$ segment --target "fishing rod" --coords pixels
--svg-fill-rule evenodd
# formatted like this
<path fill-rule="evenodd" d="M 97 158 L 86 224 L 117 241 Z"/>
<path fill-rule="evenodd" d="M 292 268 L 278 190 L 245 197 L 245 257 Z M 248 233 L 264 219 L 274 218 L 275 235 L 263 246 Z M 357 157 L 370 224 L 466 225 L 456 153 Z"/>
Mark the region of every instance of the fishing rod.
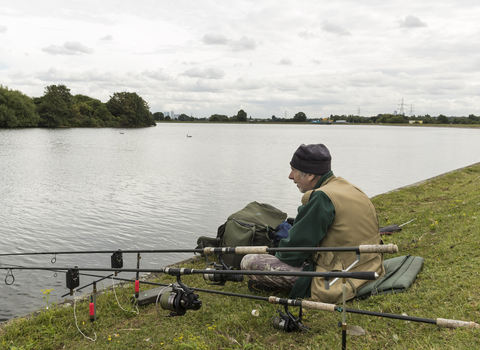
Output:
<path fill-rule="evenodd" d="M 369 311 L 356 309 L 346 308 L 345 311 L 351 313 L 373 316 L 410 321 L 422 323 L 436 324 L 437 326 L 447 328 L 457 328 L 464 327 L 473 329 L 480 328 L 480 325 L 474 322 L 456 320 L 439 318 L 433 319 L 394 314 L 378 312 Z M 343 312 L 341 308 L 335 306 L 335 311 Z"/>
<path fill-rule="evenodd" d="M 464 327 L 473 329 L 480 328 L 480 324 L 473 322 L 439 318 L 433 319 L 395 314 L 379 312 L 348 308 L 340 307 L 334 304 L 304 300 L 288 299 L 279 298 L 274 296 L 265 297 L 259 296 L 234 293 L 192 287 L 191 290 L 201 292 L 230 296 L 266 301 L 272 304 L 277 304 L 287 306 L 294 306 L 321 311 L 340 312 L 344 312 L 365 315 L 409 321 L 421 323 L 435 324 L 440 327 L 449 328 L 457 328 Z M 169 286 L 165 284 L 144 281 L 143 283 L 147 283 L 152 285 Z"/>
<path fill-rule="evenodd" d="M 213 269 L 201 270 L 186 268 L 174 268 L 152 269 L 127 269 L 105 268 L 80 268 L 76 266 L 74 268 L 62 267 L 46 267 L 8 266 L 10 267 L 0 266 L 0 269 L 8 270 L 6 278 L 10 277 L 14 278 L 12 270 L 43 270 L 47 271 L 52 270 L 66 270 L 66 286 L 70 291 L 70 295 L 73 295 L 74 290 L 80 285 L 80 271 L 97 271 L 120 272 L 146 272 L 158 274 L 162 273 L 174 276 L 177 276 L 177 282 L 181 284 L 180 277 L 184 275 L 197 274 L 203 274 L 205 279 L 205 274 L 238 275 L 261 275 L 294 276 L 323 277 L 325 281 L 325 288 L 329 290 L 329 280 L 336 277 L 369 280 L 375 280 L 380 276 L 375 272 L 366 271 L 364 272 L 327 272 L 305 271 L 266 271 L 244 270 L 215 270 Z M 139 298 L 139 282 L 138 277 L 135 283 L 135 299 Z M 192 294 L 185 285 L 188 295 Z"/>
<path fill-rule="evenodd" d="M 392 243 L 387 245 L 362 245 L 354 247 L 300 247 L 278 248 L 271 248 L 267 246 L 249 246 L 227 247 L 211 247 L 191 249 L 177 249 L 143 250 L 139 249 L 131 250 L 102 250 L 80 251 L 64 251 L 42 252 L 3 253 L 0 256 L 46 255 L 83 254 L 127 253 L 187 253 L 216 254 L 264 254 L 280 252 L 317 252 L 328 251 L 357 252 L 358 254 L 365 253 L 394 253 L 398 252 L 398 247 Z"/>
<path fill-rule="evenodd" d="M 104 268 L 82 267 L 56 267 L 18 266 L 0 266 L 0 269 L 7 270 L 37 270 L 54 271 L 58 270 L 75 271 L 86 271 L 127 272 L 143 272 L 159 274 L 162 273 L 174 276 L 178 276 L 194 274 L 214 274 L 243 275 L 269 275 L 292 276 L 321 277 L 328 279 L 337 277 L 342 278 L 346 278 L 370 280 L 374 280 L 379 277 L 377 273 L 368 271 L 350 272 L 336 272 L 296 271 L 267 271 L 245 270 L 219 270 L 209 269 L 205 270 L 186 268 L 169 268 L 169 267 L 158 269 L 124 269 Z"/>
<path fill-rule="evenodd" d="M 111 267 L 115 269 L 113 274 L 117 275 L 117 271 L 123 267 L 123 253 L 137 253 L 137 270 L 131 272 L 136 272 L 136 279 L 139 280 L 140 265 L 141 253 L 173 253 L 187 253 L 185 252 L 201 253 L 206 255 L 215 254 L 219 255 L 224 254 L 266 254 L 278 252 L 288 252 L 303 251 L 310 252 L 333 251 L 350 251 L 356 253 L 356 261 L 343 272 L 349 271 L 354 265 L 360 261 L 360 254 L 365 253 L 394 253 L 398 252 L 398 247 L 392 243 L 387 245 L 362 245 L 355 247 L 308 247 L 270 248 L 267 246 L 252 246 L 224 247 L 220 248 L 212 247 L 197 249 L 157 250 L 128 250 L 124 251 L 120 250 L 113 251 L 111 258 Z M 45 255 L 49 254 L 54 256 L 51 260 L 52 263 L 56 263 L 56 256 L 60 254 L 82 254 L 111 253 L 111 250 L 103 250 L 99 251 L 85 251 L 55 252 L 31 252 L 0 254 L 0 256 L 39 255 Z M 224 285 L 226 281 L 240 282 L 243 278 L 232 276 L 224 273 L 218 276 L 211 274 L 209 280 Z M 221 259 L 221 270 L 226 271 L 230 269 Z M 13 274 L 10 271 L 5 278 L 11 277 L 14 280 Z M 139 286 L 137 284 L 136 291 L 136 295 L 138 295 Z M 330 280 L 327 275 L 325 283 Z M 329 284 L 332 285 L 338 279 L 336 279 Z M 214 268 L 218 269 L 219 265 Z"/>
<path fill-rule="evenodd" d="M 434 324 L 440 327 L 449 328 L 460 328 L 462 327 L 474 329 L 480 328 L 480 325 L 474 322 L 440 318 L 433 319 L 418 317 L 395 314 L 340 307 L 334 304 L 310 301 L 305 300 L 287 299 L 279 298 L 275 296 L 264 297 L 255 295 L 241 294 L 193 287 L 189 287 L 190 291 L 203 292 L 214 294 L 244 298 L 269 302 L 271 304 L 275 304 L 287 306 L 301 307 L 314 310 L 334 312 L 344 312 L 363 315 L 380 317 L 422 323 Z M 165 284 L 155 282 L 143 281 L 139 283 L 167 287 L 171 285 Z M 128 282 L 134 282 L 134 280 L 116 277 L 112 277 L 112 279 Z M 277 320 L 278 328 L 286 331 L 290 331 L 286 325 L 282 329 L 281 322 Z M 94 277 L 103 277 L 101 276 L 91 275 Z M 167 290 L 166 294 L 170 293 Z M 300 328 L 296 330 L 302 330 Z"/>

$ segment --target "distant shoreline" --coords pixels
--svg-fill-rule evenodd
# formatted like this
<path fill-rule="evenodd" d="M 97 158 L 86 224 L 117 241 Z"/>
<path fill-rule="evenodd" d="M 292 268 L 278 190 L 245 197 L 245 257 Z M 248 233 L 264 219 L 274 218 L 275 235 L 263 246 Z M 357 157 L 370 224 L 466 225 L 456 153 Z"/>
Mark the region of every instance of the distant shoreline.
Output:
<path fill-rule="evenodd" d="M 279 122 L 263 121 L 241 122 L 222 122 L 200 121 L 180 121 L 177 120 L 173 121 L 154 121 L 158 124 L 170 124 L 174 123 L 189 124 L 220 124 L 224 125 L 229 124 L 238 124 L 242 125 L 253 124 L 261 124 L 290 125 L 310 125 L 314 126 L 333 125 L 348 125 L 377 126 L 391 126 L 414 127 L 433 127 L 456 128 L 480 128 L 480 124 L 405 124 L 371 123 L 339 123 L 323 124 L 303 122 L 302 123 L 292 122 Z"/>

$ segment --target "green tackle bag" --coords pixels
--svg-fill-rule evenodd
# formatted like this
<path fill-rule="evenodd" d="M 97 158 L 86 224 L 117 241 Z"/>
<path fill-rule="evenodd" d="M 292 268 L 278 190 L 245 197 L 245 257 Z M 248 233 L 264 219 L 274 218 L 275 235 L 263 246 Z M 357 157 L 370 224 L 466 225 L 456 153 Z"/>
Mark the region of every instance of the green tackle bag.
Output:
<path fill-rule="evenodd" d="M 416 277 L 422 268 L 424 261 L 423 257 L 418 257 L 407 255 L 385 260 L 384 259 L 385 275 L 361 288 L 355 296 L 359 299 L 365 299 L 373 295 L 405 292 L 413 283 Z"/>
<path fill-rule="evenodd" d="M 275 228 L 286 220 L 287 214 L 268 204 L 255 202 L 251 202 L 243 209 L 229 216 L 226 222 L 219 227 L 216 238 L 201 237 L 196 241 L 199 247 L 213 246 L 224 247 L 251 246 L 264 246 L 273 247 L 273 241 L 275 234 Z M 232 254 L 223 254 L 222 258 L 226 264 L 235 268 L 240 268 L 240 263 L 244 255 Z"/>

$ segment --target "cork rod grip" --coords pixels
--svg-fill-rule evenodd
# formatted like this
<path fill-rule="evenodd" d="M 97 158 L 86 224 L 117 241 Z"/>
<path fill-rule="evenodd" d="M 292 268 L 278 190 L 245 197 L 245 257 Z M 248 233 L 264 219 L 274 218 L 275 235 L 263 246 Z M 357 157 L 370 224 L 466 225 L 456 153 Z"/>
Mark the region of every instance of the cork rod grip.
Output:
<path fill-rule="evenodd" d="M 236 247 L 235 249 L 235 253 L 238 254 L 267 254 L 267 246 L 245 246 L 243 247 Z"/>
<path fill-rule="evenodd" d="M 309 309 L 313 309 L 323 311 L 329 311 L 334 312 L 335 310 L 335 305 L 333 304 L 329 304 L 320 302 L 306 301 L 301 301 L 301 306 Z M 269 303 L 274 304 L 279 304 L 281 299 L 274 296 L 270 296 L 268 299 Z M 290 302 L 298 302 L 295 300 L 288 300 L 290 305 Z"/>
<path fill-rule="evenodd" d="M 462 321 L 447 319 L 438 318 L 436 319 L 438 327 L 439 326 L 449 328 L 456 328 L 465 327 L 473 329 L 476 328 L 480 328 L 480 325 L 474 322 Z"/>
<path fill-rule="evenodd" d="M 329 304 L 320 302 L 306 301 L 302 301 L 302 307 L 309 308 L 307 309 L 312 309 L 324 311 L 329 311 L 334 312 L 336 306 L 333 304 Z"/>
<path fill-rule="evenodd" d="M 359 248 L 359 252 L 362 253 L 397 253 L 398 251 L 398 246 L 393 244 L 389 244 L 387 245 L 360 245 Z"/>

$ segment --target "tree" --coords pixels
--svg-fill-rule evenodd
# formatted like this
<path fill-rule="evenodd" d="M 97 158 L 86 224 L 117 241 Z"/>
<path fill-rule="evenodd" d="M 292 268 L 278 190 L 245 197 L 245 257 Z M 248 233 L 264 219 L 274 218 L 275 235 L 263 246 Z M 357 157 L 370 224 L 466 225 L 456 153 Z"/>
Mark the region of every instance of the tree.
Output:
<path fill-rule="evenodd" d="M 162 121 L 165 119 L 164 114 L 165 113 L 160 112 L 156 112 L 152 114 L 154 115 L 153 116 L 155 120 Z"/>
<path fill-rule="evenodd" d="M 14 91 L 0 85 L 0 127 L 33 127 L 37 126 L 40 119 L 32 99 L 29 97 L 16 90 Z"/>
<path fill-rule="evenodd" d="M 397 124 L 406 123 L 405 117 L 402 115 L 395 115 L 391 117 L 390 117 L 388 121 L 390 123 L 395 123 Z"/>
<path fill-rule="evenodd" d="M 149 110 L 149 105 L 140 96 L 135 93 L 125 92 L 118 92 L 114 94 L 106 104 L 107 108 L 113 116 L 120 118 L 124 126 L 134 126 L 141 127 L 145 126 L 156 125 L 152 115 Z"/>
<path fill-rule="evenodd" d="M 237 116 L 237 121 L 242 122 L 246 122 L 247 120 L 247 113 L 242 109 L 238 111 Z"/>
<path fill-rule="evenodd" d="M 297 112 L 293 118 L 293 121 L 296 122 L 306 122 L 307 118 L 304 112 L 298 112 L 298 114 Z"/>
<path fill-rule="evenodd" d="M 114 117 L 109 111 L 105 104 L 102 103 L 102 104 L 95 109 L 93 114 L 95 118 L 99 119 L 103 121 L 105 126 L 113 126 L 111 127 L 117 126 L 117 122 Z"/>
<path fill-rule="evenodd" d="M 223 121 L 221 122 L 228 121 L 228 116 L 224 115 L 214 114 L 209 117 L 209 121 L 214 122 L 218 122 Z"/>
<path fill-rule="evenodd" d="M 182 113 L 178 118 L 179 121 L 189 121 L 190 119 L 191 118 L 187 115 Z"/>
<path fill-rule="evenodd" d="M 436 123 L 439 124 L 449 124 L 449 121 L 447 117 L 441 114 L 441 115 L 438 116 L 437 119 Z"/>
<path fill-rule="evenodd" d="M 45 87 L 44 96 L 37 99 L 35 101 L 40 118 L 39 126 L 58 127 L 64 125 L 64 121 L 69 119 L 70 115 L 70 109 L 74 102 L 73 96 L 71 95 L 70 90 L 64 85 L 53 85 Z"/>
<path fill-rule="evenodd" d="M 468 117 L 468 119 L 474 122 L 480 121 L 480 117 L 475 116 L 474 114 L 470 114 Z"/>

